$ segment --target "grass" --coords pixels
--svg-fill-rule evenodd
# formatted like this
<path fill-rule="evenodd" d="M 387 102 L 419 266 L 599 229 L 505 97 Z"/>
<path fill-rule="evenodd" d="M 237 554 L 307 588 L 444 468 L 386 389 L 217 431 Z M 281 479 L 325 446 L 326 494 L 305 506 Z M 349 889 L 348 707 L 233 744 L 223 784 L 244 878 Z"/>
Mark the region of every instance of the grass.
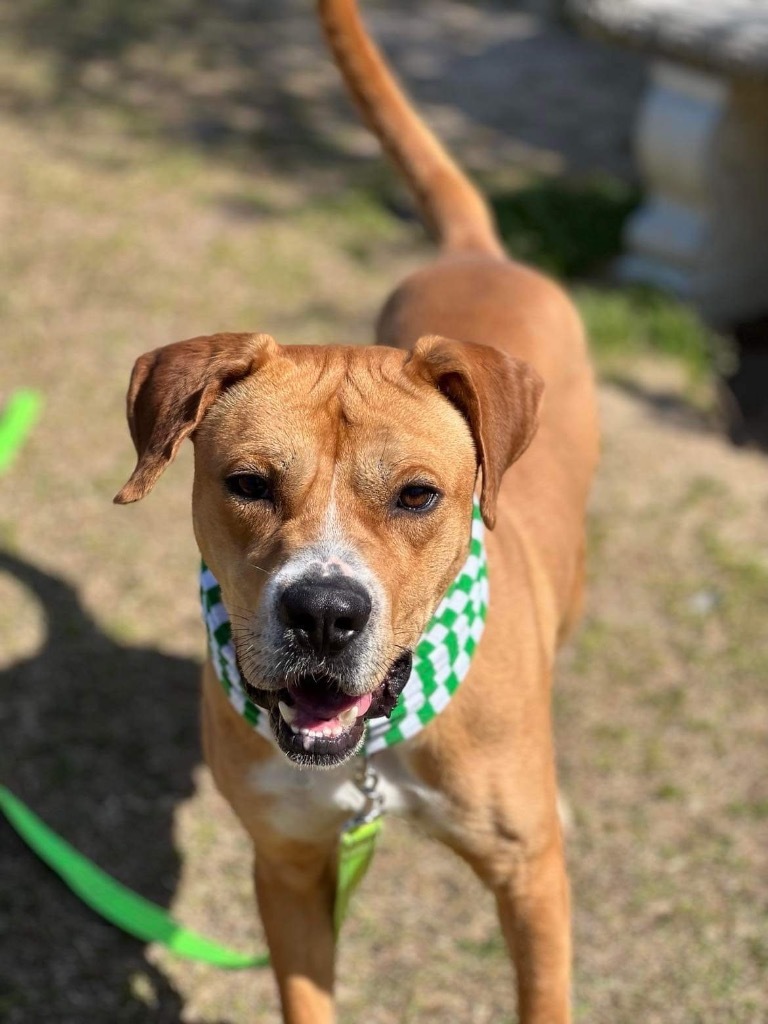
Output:
<path fill-rule="evenodd" d="M 380 173 L 349 159 L 329 106 L 325 147 L 318 153 L 285 106 L 275 106 L 304 161 L 246 147 L 246 128 L 232 146 L 202 146 L 162 106 L 192 81 L 181 73 L 150 119 L 142 96 L 95 91 L 92 62 L 79 86 L 50 65 L 53 29 L 92 53 L 103 32 L 130 35 L 130 47 L 108 50 L 115 80 L 127 85 L 141 43 L 150 83 L 163 71 L 152 26 L 120 27 L 119 17 L 159 19 L 154 8 L 83 2 L 59 9 L 33 55 L 11 40 L 2 73 L 16 112 L 3 115 L 5 222 L 2 254 L 2 387 L 37 386 L 46 393 L 45 414 L 12 474 L 0 481 L 0 775 L 66 837 L 136 890 L 169 906 L 182 922 L 239 949 L 260 949 L 263 939 L 252 910 L 248 844 L 199 762 L 195 676 L 203 645 L 194 585 L 196 555 L 189 520 L 190 453 L 185 450 L 147 502 L 126 511 L 109 503 L 133 465 L 123 414 L 124 391 L 133 358 L 156 345 L 216 328 L 268 329 L 284 342 L 367 341 L 374 312 L 395 280 L 431 252 L 416 226 L 394 215 Z M 709 1020 L 753 1024 L 766 1018 L 768 792 L 765 779 L 768 492 L 764 463 L 754 454 L 732 451 L 690 411 L 678 380 L 674 408 L 651 400 L 646 363 L 670 360 L 691 375 L 707 374 L 709 339 L 685 308 L 656 294 L 597 284 L 633 198 L 626 189 L 529 179 L 523 192 L 496 203 L 512 249 L 567 277 L 588 322 L 602 372 L 639 386 L 601 387 L 605 454 L 592 505 L 589 603 L 583 630 L 562 659 L 555 694 L 561 781 L 576 823 L 568 838 L 575 911 L 577 1020 L 598 1024 L 681 1024 Z M 6 1024 L 39 1020 L 127 1024 L 258 1024 L 278 1018 L 269 974 L 215 972 L 145 948 L 97 921 L 7 833 L 3 836 L 0 928 L 11 929 L 0 968 L 0 1019 Z M 510 1021 L 511 984 L 490 898 L 446 851 L 392 820 L 343 934 L 338 986 L 342 1022 Z M 41 3 L 12 9 L 23 20 L 52 10 Z M 230 44 L 234 30 L 209 23 Z M 195 119 L 203 100 L 189 99 Z"/>
<path fill-rule="evenodd" d="M 581 284 L 575 288 L 575 297 L 585 322 L 594 353 L 606 375 L 620 375 L 624 367 L 640 358 L 651 357 L 674 361 L 685 368 L 691 384 L 698 384 L 711 379 L 717 367 L 718 351 L 712 336 L 691 308 L 651 288 L 639 287 L 610 288 Z"/>

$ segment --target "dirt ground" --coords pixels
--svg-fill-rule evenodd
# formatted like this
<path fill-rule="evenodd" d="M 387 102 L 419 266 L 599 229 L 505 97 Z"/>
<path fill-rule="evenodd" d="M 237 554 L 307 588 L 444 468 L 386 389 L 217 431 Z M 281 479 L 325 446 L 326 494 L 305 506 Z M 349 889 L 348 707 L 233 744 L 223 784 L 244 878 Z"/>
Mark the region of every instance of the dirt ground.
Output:
<path fill-rule="evenodd" d="M 20 460 L 0 482 L 0 778 L 101 866 L 196 929 L 242 950 L 263 948 L 251 898 L 248 847 L 200 763 L 195 679 L 204 644 L 195 588 L 196 553 L 189 523 L 190 456 L 186 451 L 145 503 L 125 510 L 109 503 L 133 465 L 122 407 L 134 356 L 161 343 L 218 329 L 262 329 L 288 342 L 367 342 L 374 313 L 394 281 L 431 251 L 416 226 L 369 196 L 383 174 L 374 149 L 342 103 L 305 4 L 224 4 L 204 17 L 193 2 L 3 6 L 2 97 L 0 402 L 15 386 L 35 386 L 45 395 L 45 412 Z M 762 1024 L 768 1017 L 768 776 L 766 761 L 768 718 L 768 477 L 764 456 L 729 447 L 708 418 L 688 404 L 680 367 L 631 361 L 617 383 L 601 387 L 604 453 L 590 514 L 590 590 L 583 630 L 561 659 L 555 706 L 562 787 L 570 808 L 569 857 L 575 905 L 576 1020 L 592 1024 Z M 376 6 L 374 21 L 412 86 L 461 157 L 489 179 L 563 171 L 628 174 L 628 127 L 643 69 L 545 26 L 526 11 L 447 2 Z M 269 972 L 229 973 L 182 961 L 125 937 L 91 915 L 0 823 L 0 1022 L 254 1024 L 278 1019 Z M 341 1021 L 506 1024 L 513 1020 L 511 979 L 490 903 L 465 868 L 442 849 L 392 820 L 342 936 L 338 991 Z"/>

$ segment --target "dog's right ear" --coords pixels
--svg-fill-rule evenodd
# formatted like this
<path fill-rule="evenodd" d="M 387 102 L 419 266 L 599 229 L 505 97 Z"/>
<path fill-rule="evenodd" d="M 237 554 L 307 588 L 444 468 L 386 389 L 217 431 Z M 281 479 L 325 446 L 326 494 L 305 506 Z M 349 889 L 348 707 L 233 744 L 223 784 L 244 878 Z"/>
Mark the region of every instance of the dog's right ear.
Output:
<path fill-rule="evenodd" d="M 176 454 L 181 442 L 197 428 L 210 407 L 223 390 L 252 373 L 277 351 L 276 342 L 267 334 L 223 333 L 183 341 L 156 349 L 139 357 L 132 372 L 127 398 L 127 417 L 138 460 L 133 474 L 113 500 L 118 504 L 127 504 L 141 499 L 148 493 Z"/>

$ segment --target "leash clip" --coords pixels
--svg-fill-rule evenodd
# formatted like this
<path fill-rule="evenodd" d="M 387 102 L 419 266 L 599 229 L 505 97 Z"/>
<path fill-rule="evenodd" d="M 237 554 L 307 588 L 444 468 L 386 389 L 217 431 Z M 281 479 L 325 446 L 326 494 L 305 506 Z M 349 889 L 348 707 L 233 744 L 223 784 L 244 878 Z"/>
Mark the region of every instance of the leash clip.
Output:
<path fill-rule="evenodd" d="M 384 812 L 384 797 L 379 788 L 380 775 L 367 755 L 363 757 L 353 782 L 365 799 L 365 803 L 359 812 L 348 820 L 345 826 L 345 830 L 350 830 L 378 819 Z"/>

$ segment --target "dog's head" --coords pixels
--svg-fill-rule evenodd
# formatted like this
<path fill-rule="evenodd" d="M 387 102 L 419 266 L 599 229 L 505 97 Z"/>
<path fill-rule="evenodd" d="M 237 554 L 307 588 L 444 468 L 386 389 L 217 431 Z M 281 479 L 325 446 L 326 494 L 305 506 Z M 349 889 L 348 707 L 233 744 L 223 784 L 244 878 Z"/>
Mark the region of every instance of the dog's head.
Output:
<path fill-rule="evenodd" d="M 482 470 L 481 510 L 487 526 L 492 526 L 502 473 L 525 449 L 533 436 L 542 383 L 530 367 L 490 348 L 431 337 L 421 339 L 411 353 L 389 348 L 280 347 L 267 335 L 219 334 L 170 345 L 139 357 L 128 392 L 128 420 L 138 455 L 136 470 L 114 500 L 122 505 L 144 498 L 188 435 L 195 444 L 194 527 L 201 554 L 221 584 L 223 601 L 230 615 L 241 673 L 249 696 L 268 711 L 277 743 L 292 761 L 318 766 L 336 765 L 351 756 L 362 744 L 365 718 L 389 714 L 410 673 L 412 648 L 466 556 L 477 471 Z"/>

